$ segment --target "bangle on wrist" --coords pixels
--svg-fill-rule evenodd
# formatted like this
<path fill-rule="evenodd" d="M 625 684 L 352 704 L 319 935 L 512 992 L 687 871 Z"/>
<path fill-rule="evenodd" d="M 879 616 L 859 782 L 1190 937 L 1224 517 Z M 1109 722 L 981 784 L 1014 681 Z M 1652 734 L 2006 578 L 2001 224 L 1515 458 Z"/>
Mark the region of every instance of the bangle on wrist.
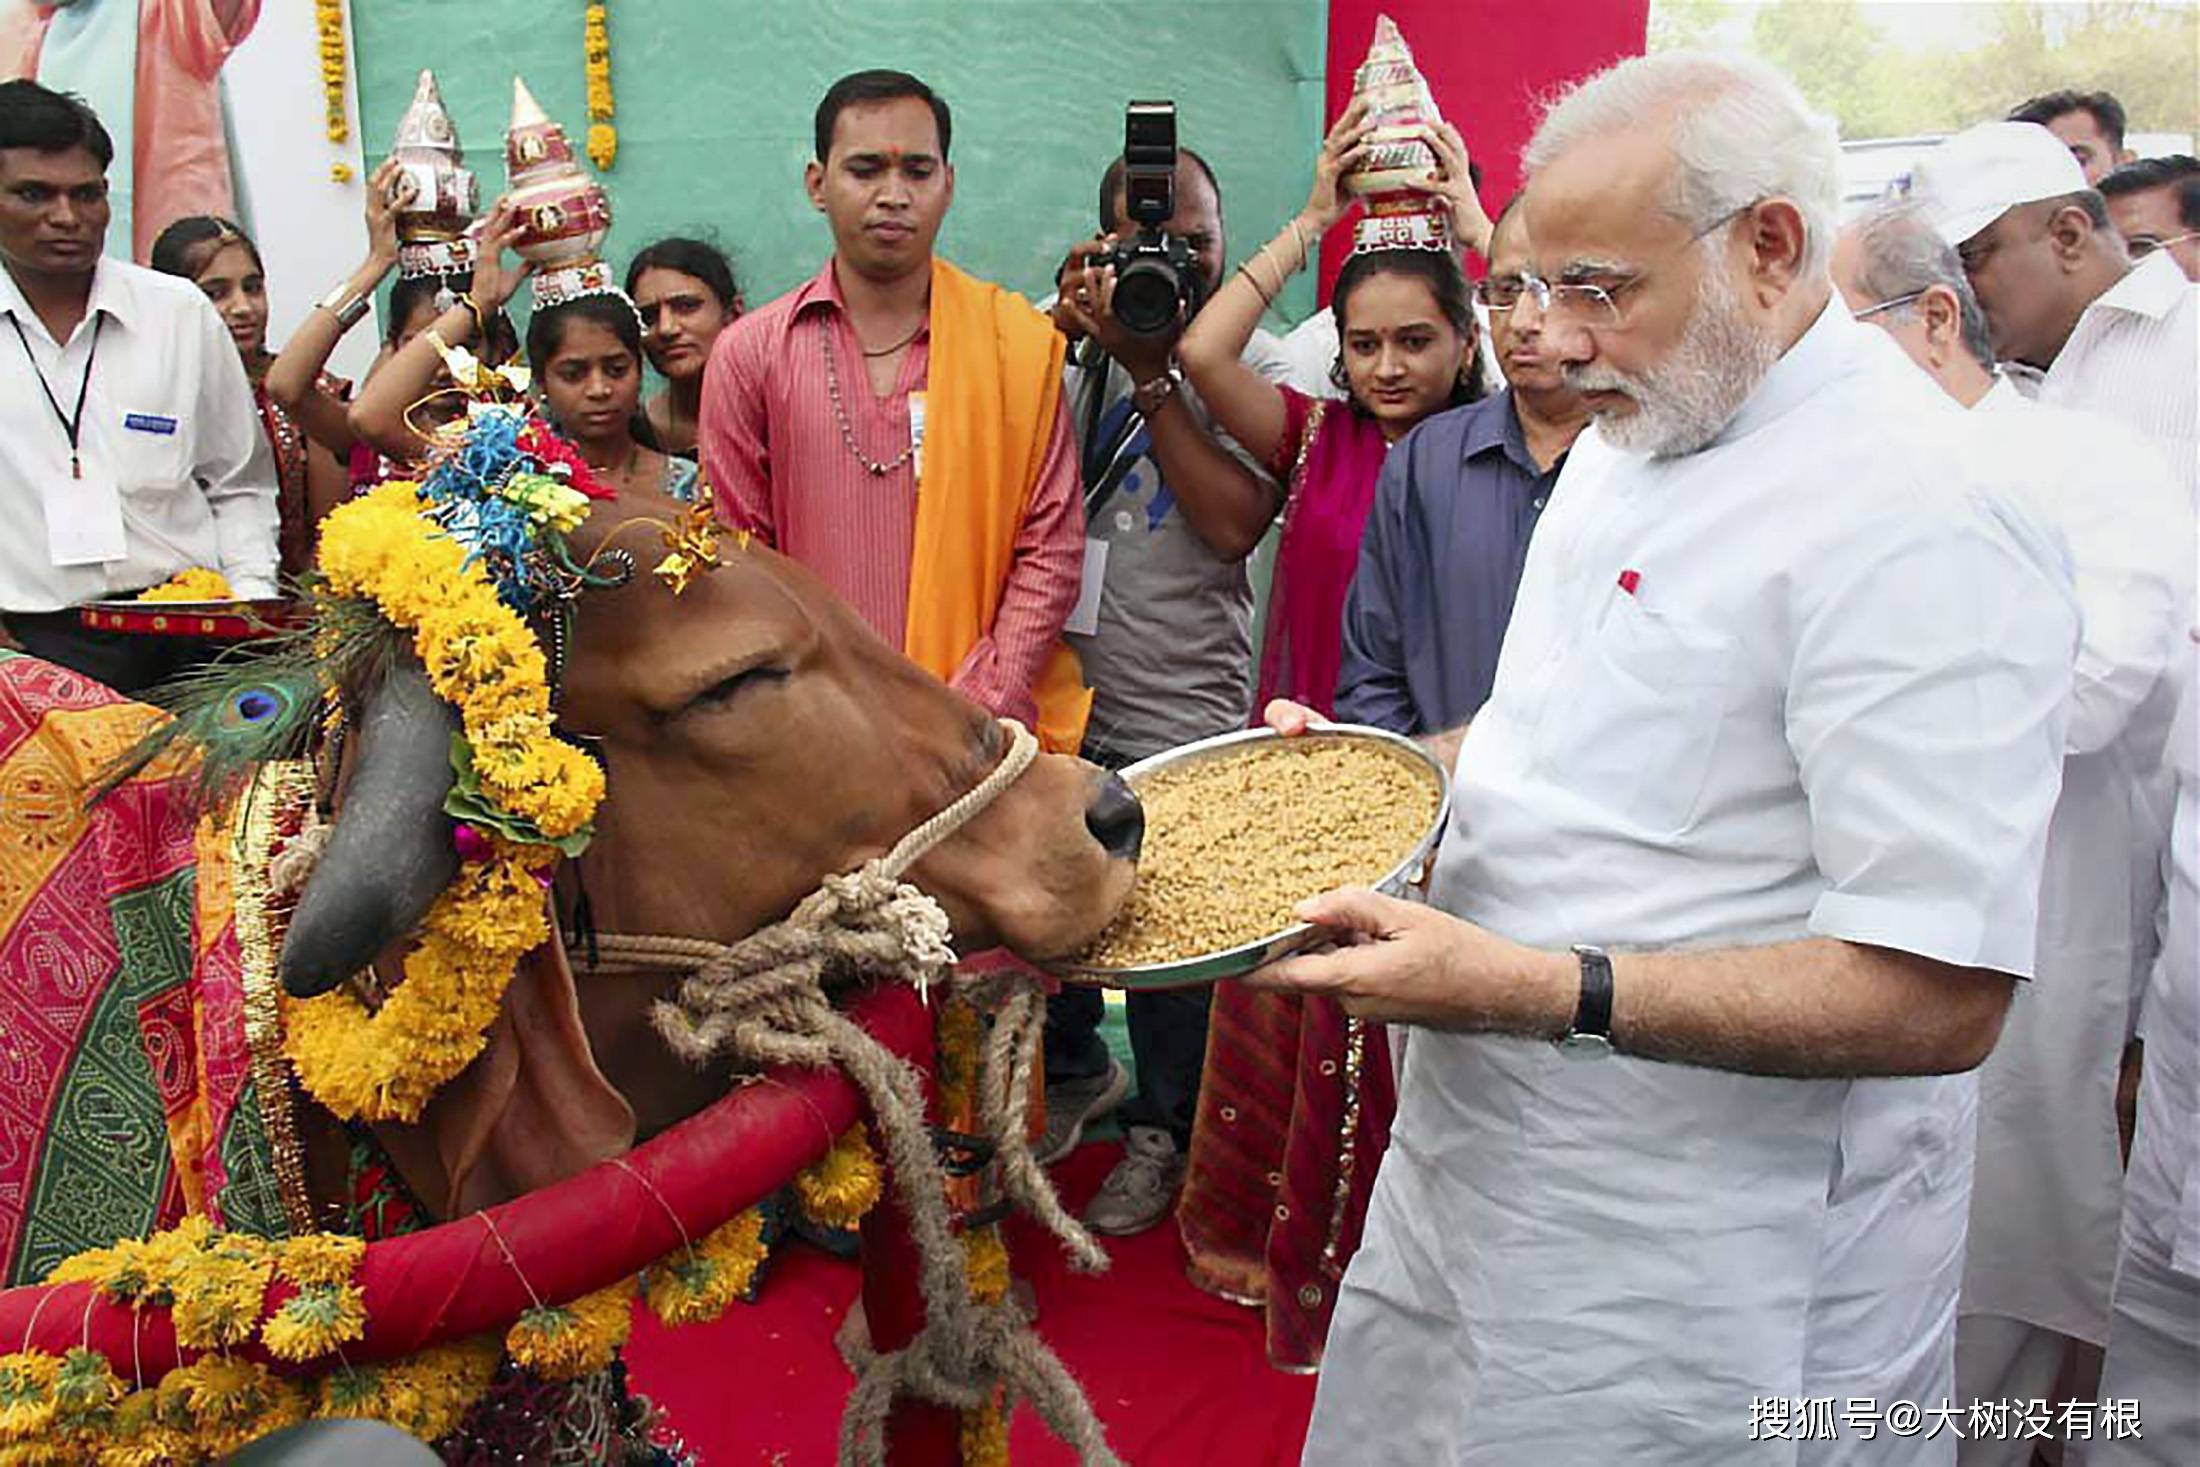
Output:
<path fill-rule="evenodd" d="M 459 296 L 457 303 L 467 311 L 473 322 L 476 341 L 486 347 L 489 334 L 486 325 L 486 314 L 470 293 Z"/>
<path fill-rule="evenodd" d="M 1262 287 L 1257 277 L 1250 268 L 1250 261 L 1238 266 L 1237 273 L 1245 278 L 1265 307 L 1273 307 L 1273 296 Z"/>
<path fill-rule="evenodd" d="M 337 287 L 316 303 L 316 308 L 328 311 L 336 320 L 341 331 L 348 331 L 364 317 L 371 304 L 369 292 L 353 290 L 348 281 Z"/>

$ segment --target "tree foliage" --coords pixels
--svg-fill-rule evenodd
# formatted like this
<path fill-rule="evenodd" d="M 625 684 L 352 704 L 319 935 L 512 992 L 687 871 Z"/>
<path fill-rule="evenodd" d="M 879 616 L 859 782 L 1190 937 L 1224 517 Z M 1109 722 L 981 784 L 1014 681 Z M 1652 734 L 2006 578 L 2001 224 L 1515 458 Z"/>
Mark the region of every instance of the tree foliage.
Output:
<path fill-rule="evenodd" d="M 1726 0 L 1654 0 L 1649 26 L 1652 51 L 1688 46 L 1737 46 L 1757 53 L 1790 75 L 1810 100 L 1836 117 L 1844 137 L 1858 139 L 1947 132 L 1999 116 L 2030 96 L 2061 88 L 2111 91 L 2126 105 L 2131 131 L 2192 133 L 2200 124 L 2200 7 L 2126 0 L 2050 3 L 2046 0 L 1997 0 L 1974 40 L 1964 47 L 1902 47 L 1872 18 L 1875 7 L 1852 0 L 1777 0 L 1755 5 Z"/>

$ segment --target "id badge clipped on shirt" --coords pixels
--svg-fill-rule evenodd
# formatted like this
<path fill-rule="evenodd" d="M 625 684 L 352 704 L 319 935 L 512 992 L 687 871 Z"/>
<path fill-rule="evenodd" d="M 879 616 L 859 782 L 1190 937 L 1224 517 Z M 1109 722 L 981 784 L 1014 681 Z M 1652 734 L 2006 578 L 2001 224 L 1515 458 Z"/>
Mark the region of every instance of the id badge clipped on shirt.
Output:
<path fill-rule="evenodd" d="M 926 392 L 914 391 L 909 394 L 908 403 L 912 470 L 913 476 L 920 484 L 923 477 L 923 448 L 926 425 Z"/>
<path fill-rule="evenodd" d="M 1088 538 L 1084 543 L 1084 555 L 1079 596 L 1064 625 L 1064 632 L 1089 636 L 1097 633 L 1102 591 L 1109 548 L 1109 541 Z"/>
<path fill-rule="evenodd" d="M 90 472 L 81 478 L 56 475 L 42 482 L 41 501 L 47 532 L 49 559 L 56 568 L 117 562 L 126 558 L 127 546 L 119 486 L 112 478 Z"/>

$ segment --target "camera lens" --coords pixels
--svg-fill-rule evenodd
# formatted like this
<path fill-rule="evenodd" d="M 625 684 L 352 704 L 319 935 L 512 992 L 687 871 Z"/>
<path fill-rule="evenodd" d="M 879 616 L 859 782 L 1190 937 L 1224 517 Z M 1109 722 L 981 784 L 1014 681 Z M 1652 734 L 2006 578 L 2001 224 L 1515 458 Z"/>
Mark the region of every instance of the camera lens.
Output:
<path fill-rule="evenodd" d="M 1126 329 L 1140 335 L 1157 335 L 1169 331 L 1177 321 L 1182 301 L 1181 283 L 1174 267 L 1163 259 L 1145 258 L 1134 261 L 1121 269 L 1116 282 L 1112 306 L 1114 315 Z"/>

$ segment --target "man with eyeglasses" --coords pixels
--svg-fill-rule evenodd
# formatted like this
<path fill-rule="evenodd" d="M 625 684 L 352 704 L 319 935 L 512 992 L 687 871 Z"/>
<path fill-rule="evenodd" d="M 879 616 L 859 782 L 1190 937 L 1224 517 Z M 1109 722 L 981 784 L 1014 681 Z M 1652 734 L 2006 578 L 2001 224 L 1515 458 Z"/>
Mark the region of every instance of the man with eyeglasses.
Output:
<path fill-rule="evenodd" d="M 2049 830 L 2041 890 L 2036 980 L 2014 1000 L 2000 1043 L 1981 1070 L 1978 1149 L 1956 1343 L 1957 1403 L 2067 1398 L 2066 1360 L 2089 1388 L 2108 1332 L 2124 1176 L 2116 1121 L 2119 1073 L 2155 948 L 2153 922 L 2163 892 L 2160 858 L 2174 797 L 2163 749 L 2176 701 L 2172 673 L 2194 587 L 2194 515 L 2158 453 L 2132 430 L 2098 416 L 2029 402 L 1994 371 L 1984 322 L 1957 257 L 1913 207 L 1895 206 L 1871 213 L 1842 233 L 1833 261 L 1836 283 L 1855 315 L 1880 327 L 1953 399 L 1966 408 L 1975 453 L 2061 534 L 2070 554 L 2083 621 L 2060 794 Z M 1964 1467 L 2025 1467 L 2032 1443 L 1974 1436 L 1958 1452 Z"/>
<path fill-rule="evenodd" d="M 2044 403 L 2088 410 L 2131 426 L 2154 440 L 2192 498 L 2200 502 L 2200 298 L 2174 258 L 2159 249 L 2134 263 L 2112 224 L 2102 195 L 2087 185 L 2074 157 L 2052 133 L 2030 121 L 1980 124 L 1947 140 L 1921 159 L 1911 178 L 1911 193 L 1944 240 L 1957 250 L 1988 323 L 1995 352 L 2022 386 L 2036 380 L 2035 396 Z"/>
<path fill-rule="evenodd" d="M 2098 184 L 2115 227 L 2124 237 L 2129 254 L 2138 261 L 2157 251 L 2169 253 L 2189 280 L 2200 281 L 2200 159 L 2189 153 L 2143 159 L 2127 164 L 2102 178 Z"/>
<path fill-rule="evenodd" d="M 1950 1464 L 1953 1439 L 1851 1429 L 1803 1446 L 1766 1403 L 1936 1403 L 1952 1394 L 1952 1340 L 1975 1131 L 1976 1076 L 2019 981 L 2032 973 L 2041 849 L 2058 787 L 2078 619 L 2059 546 L 1966 461 L 1957 407 L 1924 388 L 1895 348 L 1836 301 L 1827 265 L 1838 202 L 1836 132 L 1777 71 L 1748 57 L 1675 52 L 1625 61 L 1559 100 L 1525 153 L 1532 274 L 1553 356 L 1593 417 L 1533 538 L 1490 696 L 1467 728 L 1427 906 L 1346 889 L 1301 905 L 1339 944 L 1277 963 L 1248 982 L 1336 997 L 1363 1020 L 1410 1024 L 1396 1124 L 1327 1342 L 1305 1459 L 1311 1464 Z"/>
<path fill-rule="evenodd" d="M 1525 282 L 1530 254 L 1525 212 L 1517 195 L 1494 225 L 1489 246 L 1490 274 L 1475 286 L 1507 384 L 1503 391 L 1425 420 L 1392 449 L 1380 478 L 1345 611 L 1343 658 L 1336 708 L 1339 717 L 1429 739 L 1447 765 L 1456 753 L 1463 725 L 1488 696 L 1532 534 L 1553 493 L 1567 454 L 1589 419 L 1579 397 L 1566 387 L 1544 334 L 1542 307 Z"/>

